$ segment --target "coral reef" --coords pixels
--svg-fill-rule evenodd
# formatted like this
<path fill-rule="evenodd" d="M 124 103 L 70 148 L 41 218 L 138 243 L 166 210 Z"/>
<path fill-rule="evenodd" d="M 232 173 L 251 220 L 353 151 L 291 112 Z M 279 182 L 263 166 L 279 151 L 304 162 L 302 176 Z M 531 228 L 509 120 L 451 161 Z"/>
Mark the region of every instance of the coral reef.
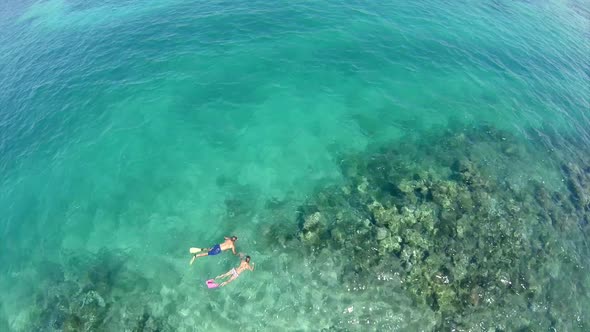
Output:
<path fill-rule="evenodd" d="M 69 255 L 68 267 L 75 267 L 72 271 L 77 271 L 70 274 L 63 273 L 59 265 L 55 264 L 49 270 L 55 271 L 46 279 L 48 280 L 36 297 L 35 310 L 30 314 L 35 318 L 27 329 L 33 331 L 92 331 L 109 329 L 118 330 L 123 326 L 125 330 L 150 332 L 161 331 L 166 327 L 165 322 L 151 315 L 148 307 L 135 308 L 132 303 L 142 303 L 136 298 L 125 298 L 130 294 L 141 294 L 146 292 L 146 280 L 141 276 L 126 267 L 127 260 L 124 254 L 103 250 L 95 256 L 76 254 Z"/>
<path fill-rule="evenodd" d="M 377 273 L 377 267 L 388 264 L 401 275 L 401 282 L 415 300 L 428 305 L 439 316 L 438 329 L 471 330 L 476 321 L 468 317 L 479 317 L 479 328 L 507 330 L 534 328 L 532 317 L 542 317 L 534 327 L 544 329 L 568 327 L 554 318 L 544 318 L 543 313 L 531 309 L 536 302 L 545 300 L 551 279 L 541 272 L 549 263 L 573 255 L 559 246 L 566 232 L 581 232 L 583 238 L 587 238 L 590 213 L 590 163 L 567 163 L 562 166 L 563 172 L 551 171 L 551 164 L 542 165 L 549 172 L 535 177 L 525 165 L 519 165 L 520 160 L 535 160 L 536 147 L 522 142 L 514 135 L 489 127 L 447 132 L 425 139 L 408 139 L 403 146 L 382 146 L 372 151 L 340 157 L 345 186 L 322 187 L 298 210 L 299 239 L 312 254 L 324 250 L 342 250 L 350 256 L 348 270 L 368 276 Z M 484 320 L 482 313 L 502 313 L 507 307 L 529 313 L 516 320 L 497 320 L 490 314 Z M 561 176 L 566 186 L 548 186 L 552 176 L 557 184 Z M 346 268 L 341 278 L 346 283 Z"/>

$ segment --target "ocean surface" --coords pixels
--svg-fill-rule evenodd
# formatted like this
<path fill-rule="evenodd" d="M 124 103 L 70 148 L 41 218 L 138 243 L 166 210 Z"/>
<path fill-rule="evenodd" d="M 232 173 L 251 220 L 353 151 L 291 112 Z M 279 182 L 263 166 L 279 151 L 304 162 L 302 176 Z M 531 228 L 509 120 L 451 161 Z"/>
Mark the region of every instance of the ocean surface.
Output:
<path fill-rule="evenodd" d="M 492 1 L 342 1 L 62 0 L 33 1 L 3 0 L 0 4 L 0 331 L 479 331 L 526 330 L 587 331 L 590 327 L 590 2 L 586 0 Z M 477 235 L 502 221 L 504 245 L 480 241 L 470 262 L 514 260 L 513 243 L 538 258 L 512 272 L 516 260 L 502 267 L 506 279 L 491 276 L 494 266 L 485 264 L 460 275 L 457 263 L 448 263 L 436 277 L 453 286 L 451 294 L 434 286 L 427 272 L 415 273 L 435 252 L 454 257 L 447 245 L 460 237 L 459 227 L 442 226 L 418 260 L 383 244 L 384 236 L 396 238 L 393 223 L 381 222 L 375 203 L 389 211 L 419 210 L 424 203 L 438 212 L 433 225 L 453 225 L 459 218 L 446 214 L 449 201 L 437 198 L 433 183 L 461 181 L 449 174 L 473 169 L 460 163 L 465 159 L 481 168 L 485 184 L 475 188 L 472 175 L 467 182 L 475 211 L 483 210 L 475 197 L 488 196 L 490 221 L 474 216 L 467 225 Z M 234 234 L 238 251 L 250 255 L 257 267 L 221 289 L 208 290 L 203 282 L 238 265 L 239 259 L 229 253 L 199 259 L 190 267 L 188 247 L 209 247 Z M 355 230 L 337 236 L 335 228 L 315 234 L 321 219 L 331 220 L 322 193 L 340 193 L 344 196 L 374 192 L 372 202 L 355 206 L 368 216 L 349 221 Z M 346 173 L 346 158 L 414 168 L 428 173 L 427 195 L 402 186 L 405 173 L 389 173 L 390 180 L 372 180 L 377 171 Z M 351 260 L 370 261 L 378 256 L 375 266 L 350 268 Z M 413 248 L 413 238 L 400 234 L 404 248 Z M 341 243 L 351 243 L 368 235 L 352 249 Z M 408 175 L 415 185 L 426 177 Z M 514 202 L 510 212 L 499 202 Z M 384 148 L 397 153 L 378 154 Z M 448 145 L 455 137 L 463 143 Z"/>

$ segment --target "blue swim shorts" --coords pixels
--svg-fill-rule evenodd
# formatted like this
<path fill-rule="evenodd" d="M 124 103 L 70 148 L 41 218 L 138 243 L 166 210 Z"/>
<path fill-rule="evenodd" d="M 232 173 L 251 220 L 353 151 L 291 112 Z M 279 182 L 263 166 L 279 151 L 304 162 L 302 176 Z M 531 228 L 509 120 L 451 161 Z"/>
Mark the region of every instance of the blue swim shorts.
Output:
<path fill-rule="evenodd" d="M 209 257 L 210 256 L 216 255 L 222 252 L 221 248 L 219 244 L 214 245 L 208 253 Z"/>

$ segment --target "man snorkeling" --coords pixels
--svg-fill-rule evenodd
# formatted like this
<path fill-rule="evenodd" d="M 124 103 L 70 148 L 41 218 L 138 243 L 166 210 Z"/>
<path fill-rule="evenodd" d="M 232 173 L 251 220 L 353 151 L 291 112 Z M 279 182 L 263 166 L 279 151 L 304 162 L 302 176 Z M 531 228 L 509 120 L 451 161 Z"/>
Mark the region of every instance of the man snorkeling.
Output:
<path fill-rule="evenodd" d="M 224 251 L 231 249 L 234 255 L 236 255 L 235 242 L 239 239 L 235 235 L 230 237 L 224 237 L 225 241 L 223 243 L 214 245 L 212 248 L 190 248 L 189 251 L 193 256 L 190 262 L 191 266 L 196 258 L 208 256 L 213 256 L 218 254 Z M 202 251 L 206 251 L 205 253 L 197 254 Z"/>
<path fill-rule="evenodd" d="M 219 284 L 219 287 L 222 287 L 228 284 L 238 278 L 239 275 L 246 270 L 254 271 L 254 264 L 253 262 L 250 266 L 250 261 L 251 257 L 246 255 L 245 259 L 242 259 L 240 264 L 237 268 L 233 268 L 229 271 L 228 272 L 223 274 L 216 277 L 215 280 L 219 279 L 228 278 L 229 276 L 229 279 Z"/>

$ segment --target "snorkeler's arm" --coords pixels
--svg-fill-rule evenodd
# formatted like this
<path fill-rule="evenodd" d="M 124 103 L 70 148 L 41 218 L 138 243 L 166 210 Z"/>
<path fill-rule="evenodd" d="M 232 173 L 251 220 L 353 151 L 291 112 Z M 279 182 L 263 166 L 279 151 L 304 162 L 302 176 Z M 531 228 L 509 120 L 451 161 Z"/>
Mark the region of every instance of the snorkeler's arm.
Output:
<path fill-rule="evenodd" d="M 250 270 L 253 271 L 254 271 L 255 265 L 255 263 L 252 263 L 249 267 Z"/>
<path fill-rule="evenodd" d="M 234 255 L 237 255 L 235 248 L 236 247 L 232 245 L 232 251 Z"/>

